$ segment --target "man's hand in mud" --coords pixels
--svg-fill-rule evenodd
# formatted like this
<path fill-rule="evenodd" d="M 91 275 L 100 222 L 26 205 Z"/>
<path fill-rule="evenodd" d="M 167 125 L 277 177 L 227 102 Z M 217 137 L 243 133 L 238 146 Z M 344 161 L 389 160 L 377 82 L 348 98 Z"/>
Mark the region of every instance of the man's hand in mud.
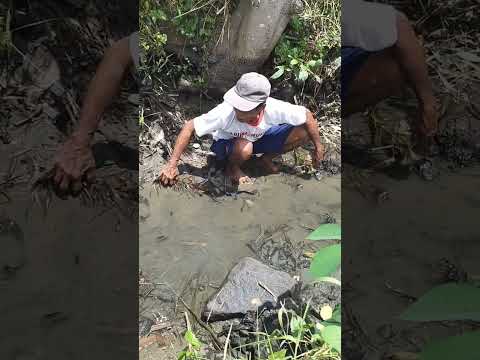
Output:
<path fill-rule="evenodd" d="M 320 166 L 321 161 L 324 161 L 325 151 L 323 146 L 317 146 L 315 150 L 312 153 L 312 162 L 314 167 L 318 169 Z"/>
<path fill-rule="evenodd" d="M 436 102 L 430 106 L 423 106 L 420 116 L 419 130 L 420 134 L 426 137 L 431 137 L 435 135 L 437 131 L 438 127 L 439 114 L 438 107 Z"/>
<path fill-rule="evenodd" d="M 87 140 L 83 139 L 79 136 L 73 135 L 62 146 L 56 154 L 53 175 L 53 180 L 58 190 L 62 193 L 66 193 L 70 192 L 77 195 L 82 189 L 82 181 L 86 180 L 89 182 L 93 181 L 93 177 L 95 168 L 95 162 L 92 151 Z"/>
<path fill-rule="evenodd" d="M 173 186 L 176 182 L 179 174 L 178 167 L 175 165 L 171 164 L 167 164 L 163 169 L 159 176 L 158 180 L 162 185 L 167 186 Z"/>

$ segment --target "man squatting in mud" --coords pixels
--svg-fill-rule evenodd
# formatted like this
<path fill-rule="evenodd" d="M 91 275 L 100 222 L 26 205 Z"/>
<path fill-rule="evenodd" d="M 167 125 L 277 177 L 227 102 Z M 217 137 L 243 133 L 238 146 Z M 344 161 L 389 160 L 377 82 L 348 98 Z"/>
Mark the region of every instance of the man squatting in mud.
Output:
<path fill-rule="evenodd" d="M 174 184 L 178 175 L 177 164 L 181 155 L 186 148 L 194 132 L 200 137 L 212 133 L 214 140 L 211 149 L 216 155 L 217 160 L 226 161 L 226 174 L 235 183 L 243 184 L 251 181 L 241 170 L 242 164 L 256 154 L 262 154 L 259 160 L 266 170 L 274 173 L 279 171 L 272 161 L 275 156 L 292 150 L 304 144 L 309 139 L 313 142 L 315 149 L 312 154 L 313 166 L 318 166 L 324 155 L 324 147 L 320 140 L 318 125 L 312 113 L 302 106 L 295 105 L 270 97 L 271 84 L 266 77 L 254 72 L 243 74 L 234 87 L 229 90 L 224 96 L 224 102 L 207 113 L 186 122 L 178 137 L 170 159 L 162 171 L 159 179 L 162 184 L 168 186 Z"/>
<path fill-rule="evenodd" d="M 342 16 L 341 83 L 342 116 L 344 117 L 356 112 L 363 111 L 368 106 L 373 105 L 390 96 L 400 94 L 406 86 L 410 86 L 415 92 L 419 106 L 417 128 L 417 132 L 426 142 L 437 132 L 438 114 L 438 107 L 429 77 L 423 48 L 418 40 L 412 27 L 406 16 L 389 5 L 368 2 L 361 0 L 344 0 L 342 10 Z"/>
<path fill-rule="evenodd" d="M 427 70 L 423 49 L 418 41 L 406 16 L 387 5 L 366 2 L 362 0 L 349 0 L 343 2 L 342 17 L 342 116 L 361 111 L 385 98 L 398 93 L 407 86 L 414 88 L 419 104 L 419 114 L 418 131 L 427 138 L 433 136 L 437 130 L 438 112 Z M 82 180 L 91 180 L 95 164 L 91 148 L 91 141 L 103 113 L 120 89 L 123 77 L 132 64 L 138 65 L 138 32 L 120 40 L 107 50 L 94 78 L 90 85 L 81 110 L 79 126 L 58 151 L 55 162 L 54 182 L 63 191 L 79 191 L 82 186 Z M 269 100 L 245 114 L 234 110 L 228 117 L 223 112 L 231 106 L 225 103 L 212 110 L 212 115 L 221 113 L 224 119 L 231 119 L 233 114 L 240 117 L 239 125 L 254 129 L 261 124 L 261 120 L 265 115 Z M 173 164 L 178 160 L 180 147 L 176 145 L 176 149 L 167 167 L 161 172 L 161 181 L 165 184 L 172 184 L 178 174 L 177 169 Z M 250 152 L 259 151 L 253 148 L 253 143 L 247 140 L 233 144 L 243 151 L 235 152 L 239 157 L 233 159 L 237 165 L 244 160 Z M 233 155 L 232 143 L 227 141 L 216 142 L 215 150 L 220 156 Z M 199 128 L 202 134 L 213 130 L 219 123 L 205 120 L 211 118 L 209 113 L 199 117 L 207 125 Z M 298 146 L 295 141 L 305 141 L 305 134 L 302 130 L 300 136 L 291 138 L 292 142 L 285 141 L 282 151 Z M 246 180 L 238 167 L 230 166 L 229 173 L 240 181 Z M 186 125 L 177 142 L 195 127 L 195 119 Z M 261 160 L 266 166 L 274 169 L 270 155 Z M 289 121 L 298 121 L 297 126 L 309 116 L 293 116 Z M 286 125 L 281 136 L 273 143 L 277 145 L 284 140 Z M 320 146 L 313 158 L 320 159 L 323 151 Z M 286 139 L 293 133 L 290 128 Z M 244 135 L 241 130 L 238 135 Z"/>

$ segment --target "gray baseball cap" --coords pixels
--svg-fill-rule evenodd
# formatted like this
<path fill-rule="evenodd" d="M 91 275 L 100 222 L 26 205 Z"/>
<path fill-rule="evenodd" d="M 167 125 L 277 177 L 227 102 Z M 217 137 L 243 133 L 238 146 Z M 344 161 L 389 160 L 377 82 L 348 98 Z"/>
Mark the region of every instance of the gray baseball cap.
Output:
<path fill-rule="evenodd" d="M 251 111 L 260 104 L 266 102 L 270 94 L 271 85 L 268 79 L 263 75 L 253 72 L 243 74 L 234 87 L 225 93 L 224 100 L 233 107 L 241 111 Z"/>

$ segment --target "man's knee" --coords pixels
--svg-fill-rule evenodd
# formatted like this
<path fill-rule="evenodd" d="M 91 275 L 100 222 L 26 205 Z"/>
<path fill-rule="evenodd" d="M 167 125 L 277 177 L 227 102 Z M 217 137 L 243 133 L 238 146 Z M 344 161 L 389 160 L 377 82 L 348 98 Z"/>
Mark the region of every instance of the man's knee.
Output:
<path fill-rule="evenodd" d="M 309 135 L 304 126 L 297 126 L 292 129 L 285 143 L 283 148 L 283 152 L 288 152 L 307 143 L 309 139 Z"/>
<path fill-rule="evenodd" d="M 248 160 L 251 156 L 253 152 L 253 143 L 245 139 L 240 138 L 236 138 L 234 143 L 233 154 L 240 157 L 240 158 L 244 160 Z"/>
<path fill-rule="evenodd" d="M 293 144 L 298 146 L 302 145 L 306 143 L 309 137 L 307 132 L 305 126 L 297 126 L 292 129 L 292 130 L 287 141 L 287 143 Z"/>

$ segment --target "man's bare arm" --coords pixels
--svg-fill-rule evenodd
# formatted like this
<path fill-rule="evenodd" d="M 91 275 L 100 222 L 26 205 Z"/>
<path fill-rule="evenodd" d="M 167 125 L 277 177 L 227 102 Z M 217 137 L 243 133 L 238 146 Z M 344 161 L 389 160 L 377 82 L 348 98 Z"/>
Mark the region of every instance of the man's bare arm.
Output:
<path fill-rule="evenodd" d="M 397 29 L 398 37 L 397 42 L 394 46 L 394 52 L 398 62 L 402 68 L 415 92 L 421 108 L 423 121 L 424 131 L 427 135 L 431 135 L 436 131 L 438 118 L 436 101 L 433 91 L 431 82 L 428 75 L 428 70 L 425 58 L 424 50 L 417 38 L 413 29 L 407 17 L 402 12 L 397 12 Z"/>
<path fill-rule="evenodd" d="M 118 41 L 107 50 L 100 64 L 97 69 L 95 76 L 90 83 L 88 89 L 80 114 L 79 126 L 74 135 L 81 141 L 89 142 L 93 134 L 98 127 L 101 117 L 121 88 L 122 81 L 128 68 L 132 65 L 133 61 L 129 47 L 129 38 L 127 37 Z"/>
<path fill-rule="evenodd" d="M 174 147 L 169 163 L 176 166 L 181 156 L 185 150 L 189 143 L 193 134 L 194 130 L 194 125 L 193 120 L 187 121 L 179 134 Z"/>
<path fill-rule="evenodd" d="M 177 165 L 183 152 L 184 152 L 188 145 L 191 139 L 194 132 L 194 124 L 193 120 L 187 121 L 179 134 L 174 147 L 173 152 L 167 164 L 162 171 L 160 175 L 159 179 L 162 184 L 167 186 L 174 184 L 178 175 L 178 170 Z"/>
<path fill-rule="evenodd" d="M 314 166 L 318 167 L 319 163 L 324 157 L 324 146 L 321 141 L 321 138 L 319 132 L 318 124 L 312 113 L 309 111 L 307 111 L 307 119 L 305 123 L 305 127 L 308 134 L 315 147 L 315 151 L 313 155 Z"/>
<path fill-rule="evenodd" d="M 53 180 L 60 190 L 65 192 L 69 189 L 75 193 L 81 190 L 82 186 L 81 180 L 84 175 L 91 180 L 93 176 L 93 171 L 96 166 L 90 146 L 90 142 L 104 112 L 120 89 L 122 80 L 127 69 L 133 62 L 130 52 L 128 38 L 124 38 L 116 43 L 105 52 L 104 57 L 98 68 L 95 76 L 89 85 L 88 91 L 81 110 L 78 127 L 56 153 Z"/>
<path fill-rule="evenodd" d="M 323 149 L 323 144 L 322 144 L 319 132 L 318 124 L 312 113 L 309 111 L 307 111 L 307 119 L 305 123 L 305 127 L 310 138 L 314 145 L 316 149 Z"/>

